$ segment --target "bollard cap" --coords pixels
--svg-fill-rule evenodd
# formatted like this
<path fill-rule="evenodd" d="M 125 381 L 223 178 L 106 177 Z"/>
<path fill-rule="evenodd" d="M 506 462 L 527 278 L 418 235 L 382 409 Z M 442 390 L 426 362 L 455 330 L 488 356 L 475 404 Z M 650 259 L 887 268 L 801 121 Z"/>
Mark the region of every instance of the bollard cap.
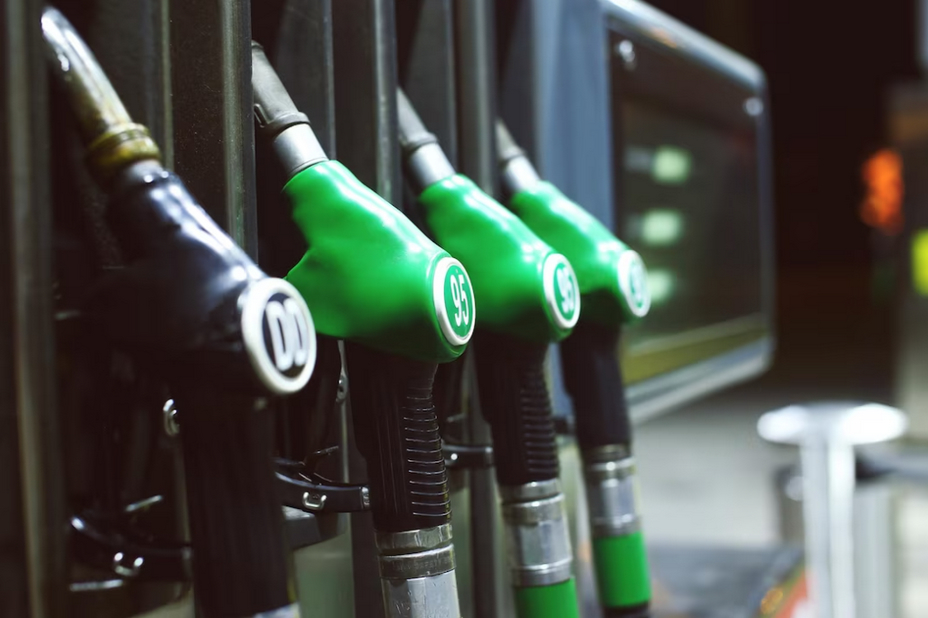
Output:
<path fill-rule="evenodd" d="M 905 413 L 896 408 L 876 403 L 845 401 L 826 401 L 793 405 L 765 413 L 758 421 L 758 433 L 763 439 L 774 443 L 798 445 L 812 441 L 826 442 L 851 446 L 878 443 L 892 440 L 902 436 L 909 424 Z"/>

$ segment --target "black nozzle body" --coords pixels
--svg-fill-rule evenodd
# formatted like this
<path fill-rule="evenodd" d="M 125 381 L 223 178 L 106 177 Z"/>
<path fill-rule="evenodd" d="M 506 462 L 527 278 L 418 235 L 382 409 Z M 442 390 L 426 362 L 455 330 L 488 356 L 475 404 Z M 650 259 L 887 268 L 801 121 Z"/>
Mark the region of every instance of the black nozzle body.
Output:
<path fill-rule="evenodd" d="M 604 326 L 582 319 L 574 328 L 572 335 L 561 343 L 560 349 L 565 387 L 572 400 L 575 413 L 576 435 L 581 451 L 604 446 L 619 445 L 631 450 L 632 432 L 618 354 L 620 333 L 617 328 Z"/>

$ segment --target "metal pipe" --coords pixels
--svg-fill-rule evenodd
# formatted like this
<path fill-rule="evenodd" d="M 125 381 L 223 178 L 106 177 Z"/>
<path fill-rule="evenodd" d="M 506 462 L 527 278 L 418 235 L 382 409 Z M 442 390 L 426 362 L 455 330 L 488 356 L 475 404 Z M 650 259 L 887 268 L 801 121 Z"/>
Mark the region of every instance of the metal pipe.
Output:
<path fill-rule="evenodd" d="M 102 182 L 108 181 L 116 172 L 137 161 L 161 159 L 160 150 L 150 136 L 146 127 L 133 121 L 92 53 L 67 19 L 55 8 L 46 6 L 42 15 L 41 23 L 51 68 L 62 85 L 76 115 L 81 134 L 86 144 L 88 161 L 92 171 Z"/>

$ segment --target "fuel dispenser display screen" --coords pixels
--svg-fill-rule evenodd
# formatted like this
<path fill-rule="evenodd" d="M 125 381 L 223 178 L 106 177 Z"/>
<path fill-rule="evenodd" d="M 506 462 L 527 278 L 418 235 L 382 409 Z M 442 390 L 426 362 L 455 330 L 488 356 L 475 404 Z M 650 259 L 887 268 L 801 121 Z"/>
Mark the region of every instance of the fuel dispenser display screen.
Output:
<path fill-rule="evenodd" d="M 624 329 L 621 351 L 632 414 L 640 419 L 759 374 L 768 366 L 772 352 L 772 208 L 768 105 L 763 74 L 756 65 L 651 8 L 640 4 L 605 3 L 610 53 L 612 144 L 616 234 L 638 250 L 647 266 L 652 303 L 648 319 Z"/>
<path fill-rule="evenodd" d="M 648 283 L 653 298 L 649 319 L 627 328 L 625 345 L 629 354 L 650 361 L 633 363 L 628 370 L 630 380 L 643 379 L 694 358 L 707 357 L 763 336 L 761 257 L 758 241 L 759 221 L 756 142 L 750 131 L 728 131 L 693 118 L 672 114 L 656 106 L 629 101 L 622 107 L 626 127 L 623 175 L 623 237 L 636 247 L 648 266 Z"/>

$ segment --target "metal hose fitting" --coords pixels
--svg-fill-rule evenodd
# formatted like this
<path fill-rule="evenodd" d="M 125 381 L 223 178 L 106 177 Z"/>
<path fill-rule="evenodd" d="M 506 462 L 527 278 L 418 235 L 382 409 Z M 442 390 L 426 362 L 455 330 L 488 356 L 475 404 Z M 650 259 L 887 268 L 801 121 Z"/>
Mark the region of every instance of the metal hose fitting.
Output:
<path fill-rule="evenodd" d="M 382 587 L 388 618 L 460 618 L 460 613 L 455 572 L 455 563 L 450 523 L 436 527 L 402 532 L 377 532 L 377 545 L 380 552 L 380 564 Z"/>
<path fill-rule="evenodd" d="M 570 580 L 573 574 L 573 559 L 565 509 L 565 499 L 561 491 L 559 481 L 555 479 L 516 486 L 500 486 L 504 524 L 506 531 L 509 561 L 514 585 L 520 587 L 547 586 Z"/>
<path fill-rule="evenodd" d="M 144 125 L 134 123 L 93 54 L 71 24 L 57 9 L 46 7 L 43 11 L 41 22 L 49 60 L 53 71 L 61 83 L 77 117 L 80 133 L 86 145 L 88 166 L 99 181 L 104 185 L 119 172 L 134 163 L 144 160 L 160 161 L 160 151 Z"/>

